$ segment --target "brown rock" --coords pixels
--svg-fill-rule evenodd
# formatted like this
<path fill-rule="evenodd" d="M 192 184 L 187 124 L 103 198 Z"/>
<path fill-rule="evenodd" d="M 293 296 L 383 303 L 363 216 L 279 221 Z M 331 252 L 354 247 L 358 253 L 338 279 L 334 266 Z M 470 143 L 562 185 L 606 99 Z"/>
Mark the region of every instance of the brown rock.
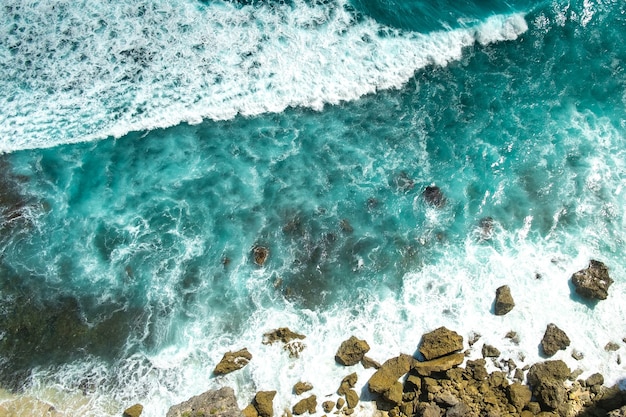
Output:
<path fill-rule="evenodd" d="M 285 344 L 297 339 L 305 339 L 306 336 L 296 333 L 292 331 L 286 327 L 282 327 L 284 328 L 279 328 L 272 331 L 264 334 L 262 344 L 272 344 L 277 341 L 280 341 Z"/>
<path fill-rule="evenodd" d="M 553 410 L 564 404 L 566 397 L 566 391 L 563 382 L 552 379 L 553 380 L 545 380 L 540 382 L 539 385 L 534 388 L 533 392 L 539 403 L 544 407 Z"/>
<path fill-rule="evenodd" d="M 604 383 L 604 378 L 602 374 L 598 373 L 594 373 L 585 380 L 585 384 L 588 388 L 589 387 L 597 385 L 603 385 Z"/>
<path fill-rule="evenodd" d="M 383 394 L 383 398 L 392 403 L 396 405 L 401 405 L 403 398 L 403 386 L 399 381 L 395 381 L 389 389 Z"/>
<path fill-rule="evenodd" d="M 356 373 L 353 373 L 349 375 L 345 377 L 344 377 L 337 392 L 340 395 L 346 395 L 346 393 L 349 389 L 354 388 L 358 380 L 358 377 Z"/>
<path fill-rule="evenodd" d="M 252 355 L 248 352 L 247 347 L 243 349 L 235 352 L 228 352 L 224 355 L 222 359 L 215 368 L 213 372 L 216 375 L 222 375 L 227 374 L 234 371 L 242 368 L 247 365 L 252 358 Z"/>
<path fill-rule="evenodd" d="M 242 413 L 244 417 L 257 417 L 259 416 L 258 412 L 256 408 L 253 404 L 250 404 L 242 410 Z"/>
<path fill-rule="evenodd" d="M 253 247 L 252 252 L 254 263 L 260 266 L 263 266 L 267 259 L 269 255 L 269 249 L 263 246 L 258 245 Z"/>
<path fill-rule="evenodd" d="M 340 398 L 337 399 L 337 410 L 341 410 L 344 407 L 345 403 L 345 399 L 340 397 Z"/>
<path fill-rule="evenodd" d="M 364 356 L 361 361 L 361 363 L 365 369 L 373 368 L 375 369 L 379 369 L 381 365 L 376 361 L 366 356 Z"/>
<path fill-rule="evenodd" d="M 382 394 L 389 390 L 395 382 L 409 371 L 416 361 L 413 357 L 402 353 L 400 356 L 390 359 L 383 363 L 379 369 L 374 373 L 368 382 L 369 390 L 374 393 Z"/>
<path fill-rule="evenodd" d="M 293 390 L 296 395 L 300 395 L 305 392 L 312 390 L 313 388 L 312 384 L 311 384 L 307 382 L 298 382 L 294 385 Z"/>
<path fill-rule="evenodd" d="M 138 417 L 142 414 L 143 410 L 143 406 L 140 404 L 136 404 L 132 406 L 123 411 L 123 417 Z"/>
<path fill-rule="evenodd" d="M 499 357 L 501 353 L 498 349 L 491 345 L 485 344 L 484 344 L 481 351 L 482 355 L 484 358 L 489 357 Z"/>
<path fill-rule="evenodd" d="M 532 395 L 530 388 L 528 386 L 518 383 L 514 383 L 508 386 L 508 397 L 511 404 L 516 408 L 518 412 L 521 412 L 524 408 L 530 402 Z"/>
<path fill-rule="evenodd" d="M 514 301 L 511 295 L 510 289 L 507 285 L 497 288 L 496 293 L 495 303 L 494 310 L 496 316 L 505 315 L 513 309 L 515 305 Z"/>
<path fill-rule="evenodd" d="M 325 413 L 329 413 L 333 410 L 335 406 L 335 402 L 331 401 L 326 401 L 322 403 L 322 408 Z"/>
<path fill-rule="evenodd" d="M 261 391 L 256 394 L 253 403 L 260 417 L 273 417 L 273 400 L 276 394 L 276 391 Z"/>
<path fill-rule="evenodd" d="M 571 373 L 571 371 L 563 361 L 559 360 L 554 360 L 550 361 L 546 361 L 534 364 L 530 368 L 527 375 L 528 381 L 531 387 L 538 386 L 541 381 L 553 379 L 562 382 L 568 379 Z"/>
<path fill-rule="evenodd" d="M 542 340 L 541 345 L 545 354 L 548 356 L 552 356 L 559 350 L 563 350 L 570 345 L 570 340 L 564 331 L 560 329 L 554 324 L 550 322 L 547 327 Z"/>
<path fill-rule="evenodd" d="M 445 372 L 463 363 L 465 357 L 463 353 L 456 353 L 428 361 L 420 362 L 414 360 L 412 369 L 421 376 L 428 376 L 434 372 Z"/>
<path fill-rule="evenodd" d="M 459 335 L 459 334 L 444 327 L 441 327 L 433 331 L 423 335 L 419 350 L 426 360 L 430 360 L 450 354 L 459 351 L 463 349 L 463 337 Z"/>
<path fill-rule="evenodd" d="M 301 415 L 307 412 L 310 414 L 314 414 L 316 412 L 317 402 L 316 396 L 314 395 L 300 401 L 293 406 L 292 410 L 294 415 Z"/>
<path fill-rule="evenodd" d="M 604 350 L 608 352 L 615 351 L 619 350 L 620 346 L 616 343 L 614 342 L 609 342 L 605 345 Z"/>
<path fill-rule="evenodd" d="M 348 340 L 342 342 L 336 354 L 335 359 L 340 364 L 347 366 L 351 366 L 356 364 L 363 359 L 364 355 L 371 349 L 365 340 L 361 340 L 352 335 Z"/>
<path fill-rule="evenodd" d="M 359 401 L 359 397 L 357 393 L 353 389 L 349 389 L 345 394 L 346 401 L 348 408 L 355 408 Z"/>
<path fill-rule="evenodd" d="M 472 411 L 472 409 L 464 402 L 459 402 L 453 406 L 446 411 L 445 417 L 469 417 L 476 416 L 476 413 Z"/>
<path fill-rule="evenodd" d="M 591 260 L 588 267 L 573 274 L 571 278 L 573 284 L 575 288 L 576 293 L 586 298 L 600 300 L 605 300 L 608 296 L 608 289 L 614 281 L 609 276 L 608 269 L 601 261 Z"/>
<path fill-rule="evenodd" d="M 171 407 L 167 413 L 166 417 L 181 417 L 194 415 L 204 415 L 214 417 L 242 417 L 243 415 L 237 404 L 233 389 L 229 387 L 224 387 L 218 390 L 208 391 L 200 395 L 193 397 L 186 401 L 177 405 Z"/>

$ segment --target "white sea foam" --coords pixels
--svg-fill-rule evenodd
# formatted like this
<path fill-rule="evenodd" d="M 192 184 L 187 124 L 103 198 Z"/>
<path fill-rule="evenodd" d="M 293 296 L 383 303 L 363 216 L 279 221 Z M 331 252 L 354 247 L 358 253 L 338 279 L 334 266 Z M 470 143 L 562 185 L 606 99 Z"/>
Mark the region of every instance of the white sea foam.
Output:
<path fill-rule="evenodd" d="M 206 118 L 218 120 L 267 112 L 279 112 L 290 106 L 304 106 L 319 110 L 325 105 L 354 99 L 378 90 L 401 87 L 417 69 L 430 65 L 443 65 L 460 58 L 463 49 L 477 41 L 483 44 L 514 39 L 528 28 L 522 15 L 494 16 L 471 27 L 425 34 L 402 32 L 382 26 L 367 18 L 357 19 L 343 4 L 309 5 L 302 1 L 287 5 L 237 7 L 227 3 L 215 2 L 205 5 L 194 2 L 117 2 L 113 4 L 89 1 L 79 3 L 61 0 L 52 3 L 16 1 L 0 15 L 0 88 L 4 92 L 0 101 L 0 152 L 121 136 L 131 131 L 146 130 L 176 125 L 182 122 L 197 123 Z"/>

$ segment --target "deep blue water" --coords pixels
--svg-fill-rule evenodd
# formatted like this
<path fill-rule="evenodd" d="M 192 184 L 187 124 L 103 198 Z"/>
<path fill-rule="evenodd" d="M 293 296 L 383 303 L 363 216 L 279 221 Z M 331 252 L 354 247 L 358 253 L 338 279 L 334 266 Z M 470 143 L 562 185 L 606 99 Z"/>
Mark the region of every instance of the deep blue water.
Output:
<path fill-rule="evenodd" d="M 276 412 L 295 402 L 290 388 L 300 379 L 312 380 L 320 398 L 346 372 L 332 362 L 336 347 L 352 333 L 368 340 L 377 361 L 401 352 L 414 353 L 421 334 L 443 324 L 468 337 L 472 330 L 522 364 L 541 359 L 537 347 L 547 323 L 554 322 L 565 330 L 586 359 L 574 363 L 569 350 L 557 355 L 587 372 L 602 371 L 608 381 L 618 382 L 626 372 L 614 352 L 603 351 L 607 341 L 621 342 L 626 315 L 624 281 L 626 133 L 626 4 L 622 2 L 433 2 L 366 1 L 178 2 L 53 2 L 44 4 L 12 1 L 2 7 L 0 28 L 0 146 L 2 162 L 1 351 L 0 382 L 72 415 L 118 415 L 131 403 L 143 402 L 148 416 L 164 415 L 169 406 L 212 387 L 228 384 L 236 388 L 242 408 L 257 389 L 277 389 Z M 592 306 L 573 295 L 567 280 L 593 258 L 607 263 L 615 282 L 608 299 Z M 279 348 L 260 344 L 264 332 L 284 325 L 307 335 L 305 350 L 296 361 Z M 224 352 L 247 346 L 255 358 L 244 370 L 221 379 L 209 374 Z M 517 307 L 504 318 L 492 316 L 494 289 L 503 284 L 511 286 Z M 263 267 L 253 263 L 253 247 L 268 247 L 269 255 Z M 436 186 L 443 196 L 440 205 L 429 202 L 424 193 Z M 519 346 L 503 338 L 509 329 L 519 332 Z M 368 372 L 358 367 L 363 384 Z"/>

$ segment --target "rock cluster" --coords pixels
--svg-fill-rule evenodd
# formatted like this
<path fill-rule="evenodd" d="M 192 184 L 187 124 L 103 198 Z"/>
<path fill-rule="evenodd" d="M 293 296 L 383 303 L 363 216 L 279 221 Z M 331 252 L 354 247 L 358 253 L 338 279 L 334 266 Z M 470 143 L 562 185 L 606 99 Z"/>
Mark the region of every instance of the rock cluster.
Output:
<path fill-rule="evenodd" d="M 186 401 L 177 405 L 171 407 L 165 417 L 203 417 L 207 416 L 218 417 L 244 417 L 238 406 L 237 401 L 232 388 L 228 387 L 224 387 L 218 390 L 208 391 L 200 395 L 193 397 Z"/>

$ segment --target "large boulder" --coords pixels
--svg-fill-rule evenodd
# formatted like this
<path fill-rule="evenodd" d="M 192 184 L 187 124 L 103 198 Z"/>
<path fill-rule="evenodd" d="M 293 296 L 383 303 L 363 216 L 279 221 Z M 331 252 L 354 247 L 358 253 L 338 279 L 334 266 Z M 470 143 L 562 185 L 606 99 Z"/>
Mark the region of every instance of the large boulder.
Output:
<path fill-rule="evenodd" d="M 254 263 L 260 266 L 263 266 L 269 256 L 269 249 L 266 247 L 258 245 L 257 245 L 253 247 L 252 252 L 253 259 Z"/>
<path fill-rule="evenodd" d="M 417 361 L 411 356 L 402 353 L 400 356 L 392 358 L 383 363 L 379 369 L 371 376 L 368 382 L 369 390 L 374 393 L 383 394 L 390 390 L 394 384 L 396 382 L 412 368 Z"/>
<path fill-rule="evenodd" d="M 459 351 L 463 349 L 463 337 L 459 335 L 459 334 L 444 327 L 441 327 L 433 331 L 423 335 L 419 351 L 423 355 L 426 360 L 429 360 L 441 357 Z"/>
<path fill-rule="evenodd" d="M 541 342 L 541 345 L 545 354 L 548 356 L 553 356 L 557 351 L 566 349 L 570 344 L 570 340 L 565 332 L 557 327 L 555 324 L 551 323 L 547 325 L 547 327 Z"/>
<path fill-rule="evenodd" d="M 504 315 L 511 311 L 514 308 L 515 304 L 510 291 L 509 287 L 505 285 L 500 287 L 496 289 L 496 294 L 494 310 L 495 314 L 499 316 Z"/>
<path fill-rule="evenodd" d="M 335 359 L 337 362 L 343 365 L 348 366 L 354 365 L 361 361 L 366 353 L 370 350 L 370 347 L 365 340 L 361 340 L 352 335 L 348 340 L 342 342 L 336 354 Z"/>
<path fill-rule="evenodd" d="M 554 380 L 548 380 L 542 381 L 534 388 L 533 393 L 542 407 L 543 408 L 553 410 L 565 403 L 566 397 L 566 390 L 562 381 L 558 381 L 553 379 Z"/>
<path fill-rule="evenodd" d="M 540 382 L 552 379 L 563 382 L 571 376 L 571 371 L 565 363 L 561 360 L 553 360 L 551 361 L 546 361 L 534 364 L 530 368 L 527 376 L 529 384 L 533 387 L 538 386 Z"/>
<path fill-rule="evenodd" d="M 418 362 L 420 361 L 415 361 L 412 368 L 417 373 L 422 376 L 428 376 L 434 373 L 445 372 L 463 363 L 465 356 L 463 353 L 456 353 L 428 361 Z"/>
<path fill-rule="evenodd" d="M 246 347 L 240 350 L 235 352 L 229 352 L 225 353 L 221 361 L 218 363 L 213 372 L 216 375 L 224 375 L 240 369 L 247 365 L 252 358 L 252 355 L 248 351 Z"/>
<path fill-rule="evenodd" d="M 132 406 L 123 411 L 123 417 L 140 417 L 143 411 L 143 406 L 140 404 L 136 404 Z"/>
<path fill-rule="evenodd" d="M 259 391 L 255 396 L 253 404 L 257 411 L 260 417 L 273 417 L 274 414 L 273 409 L 273 400 L 276 394 L 276 391 Z"/>
<path fill-rule="evenodd" d="M 233 389 L 229 387 L 224 387 L 220 389 L 208 391 L 200 395 L 193 397 L 186 401 L 177 405 L 171 407 L 165 417 L 182 417 L 196 415 L 203 415 L 215 417 L 244 417 L 237 404 Z"/>
<path fill-rule="evenodd" d="M 316 396 L 314 395 L 300 401 L 293 406 L 292 410 L 294 415 L 301 415 L 307 412 L 310 414 L 314 414 L 316 412 L 317 402 Z"/>
<path fill-rule="evenodd" d="M 588 267 L 573 274 L 571 278 L 573 284 L 575 288 L 576 293 L 586 298 L 600 300 L 606 299 L 608 295 L 608 289 L 614 282 L 609 276 L 607 267 L 602 262 L 594 260 L 591 260 Z"/>
<path fill-rule="evenodd" d="M 508 386 L 508 397 L 511 404 L 516 408 L 518 412 L 521 412 L 524 408 L 530 402 L 532 395 L 531 391 L 529 387 L 516 382 Z"/>

